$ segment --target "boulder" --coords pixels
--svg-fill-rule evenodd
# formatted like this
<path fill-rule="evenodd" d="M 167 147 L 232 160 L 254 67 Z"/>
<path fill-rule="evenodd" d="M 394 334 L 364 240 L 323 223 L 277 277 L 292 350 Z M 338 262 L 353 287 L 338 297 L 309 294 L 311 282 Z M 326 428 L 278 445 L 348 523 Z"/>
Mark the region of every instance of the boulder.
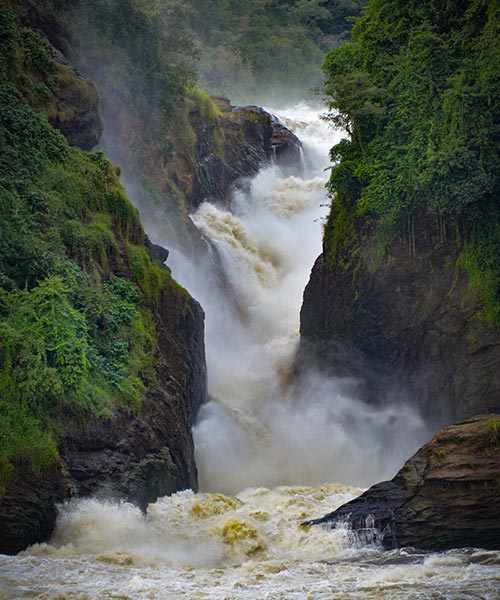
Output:
<path fill-rule="evenodd" d="M 293 133 L 279 122 L 277 118 L 256 106 L 231 106 L 229 99 L 216 95 L 213 100 L 218 112 L 218 125 L 208 123 L 196 109 L 191 112 L 190 119 L 197 137 L 194 153 L 195 157 L 194 168 L 189 167 L 189 178 L 179 170 L 172 175 L 180 189 L 184 190 L 190 210 L 194 210 L 205 200 L 225 203 L 234 182 L 239 178 L 254 175 L 267 162 L 274 160 L 280 165 L 298 164 L 300 157 L 301 142 Z M 217 129 L 223 138 L 222 142 L 216 147 L 214 132 Z"/>
<path fill-rule="evenodd" d="M 391 481 L 376 484 L 359 497 L 324 517 L 306 522 L 305 525 L 320 525 L 333 527 L 340 523 L 347 524 L 364 539 L 376 539 L 387 549 L 410 546 L 426 550 L 441 550 L 464 547 L 479 547 L 489 549 L 500 549 L 500 414 L 488 414 L 474 417 L 441 430 L 409 460 Z"/>

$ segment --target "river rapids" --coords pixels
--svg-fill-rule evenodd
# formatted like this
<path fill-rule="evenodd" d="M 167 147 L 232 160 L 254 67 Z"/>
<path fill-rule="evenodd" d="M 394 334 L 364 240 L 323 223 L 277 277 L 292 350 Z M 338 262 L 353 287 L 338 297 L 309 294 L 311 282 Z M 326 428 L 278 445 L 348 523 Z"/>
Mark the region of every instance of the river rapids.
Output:
<path fill-rule="evenodd" d="M 204 406 L 193 431 L 201 492 L 184 491 L 150 504 L 146 516 L 131 504 L 85 499 L 61 507 L 56 531 L 49 544 L 36 545 L 14 557 L 0 556 L 0 599 L 91 600 L 237 599 L 364 600 L 496 600 L 500 599 L 500 553 L 470 548 L 442 553 L 421 553 L 409 548 L 383 553 L 374 539 L 360 541 L 345 527 L 328 530 L 318 527 L 302 528 L 301 521 L 322 516 L 362 493 L 362 488 L 394 475 L 403 463 L 430 435 L 425 423 L 400 394 L 390 393 L 383 407 L 369 408 L 351 396 L 352 381 L 329 379 L 317 372 L 306 373 L 298 384 L 291 376 L 298 335 L 300 306 L 311 268 L 321 249 L 321 227 L 327 211 L 325 185 L 328 174 L 328 151 L 341 135 L 320 118 L 318 109 L 303 104 L 286 110 L 271 111 L 303 141 L 303 153 L 300 165 L 269 165 L 254 177 L 239 183 L 226 207 L 204 202 L 191 218 L 216 249 L 224 272 L 224 287 L 216 284 L 211 260 L 194 264 L 173 250 L 169 261 L 174 275 L 201 303 L 206 313 L 206 339 L 210 401 Z"/>

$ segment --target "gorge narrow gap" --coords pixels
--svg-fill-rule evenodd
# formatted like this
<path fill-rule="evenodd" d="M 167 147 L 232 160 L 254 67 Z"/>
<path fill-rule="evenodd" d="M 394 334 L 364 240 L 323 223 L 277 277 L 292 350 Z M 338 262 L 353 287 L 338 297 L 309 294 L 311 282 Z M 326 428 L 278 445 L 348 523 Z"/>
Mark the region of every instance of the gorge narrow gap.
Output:
<path fill-rule="evenodd" d="M 229 287 L 236 298 L 216 294 L 215 275 L 206 264 L 191 265 L 175 252 L 169 261 L 176 276 L 203 302 L 207 315 L 207 342 L 211 400 L 194 430 L 202 491 L 197 494 L 189 490 L 165 497 L 148 506 L 147 517 L 132 504 L 99 498 L 79 499 L 61 508 L 56 532 L 48 544 L 36 544 L 17 556 L 3 556 L 4 582 L 12 581 L 18 598 L 48 598 L 56 588 L 59 598 L 189 599 L 198 598 L 252 600 L 262 597 L 278 600 L 329 600 L 334 596 L 363 600 L 397 597 L 401 600 L 426 600 L 442 590 L 452 599 L 497 598 L 499 553 L 471 549 L 429 554 L 407 549 L 386 552 L 355 537 L 347 527 L 303 529 L 301 521 L 335 509 L 358 496 L 362 490 L 344 485 L 350 479 L 358 484 L 379 478 L 384 469 L 396 469 L 426 432 L 423 422 L 400 403 L 372 410 L 349 397 L 347 383 L 311 373 L 295 392 L 291 393 L 289 368 L 297 338 L 298 315 L 303 287 L 320 245 L 324 174 L 332 133 L 313 110 L 301 107 L 284 122 L 297 130 L 304 144 L 304 170 L 301 177 L 280 172 L 275 165 L 265 168 L 234 195 L 231 210 L 204 204 L 192 218 L 218 244 Z M 14 597 L 0 589 L 1 600 Z M 291 232 L 286 225 L 295 222 L 298 228 Z"/>
<path fill-rule="evenodd" d="M 249 487 L 301 484 L 313 485 L 334 481 L 366 486 L 394 474 L 401 465 L 430 435 L 421 418 L 399 398 L 382 408 L 370 407 L 354 399 L 350 394 L 351 381 L 333 379 L 310 370 L 296 386 L 292 376 L 294 354 L 298 341 L 299 315 L 302 296 L 312 265 L 321 251 L 322 222 L 326 214 L 329 148 L 344 135 L 321 118 L 321 108 L 302 104 L 284 110 L 273 111 L 304 143 L 301 159 L 290 165 L 270 164 L 253 177 L 241 182 L 232 194 L 230 205 L 222 207 L 206 202 L 191 216 L 195 224 L 217 249 L 227 284 L 224 288 L 214 285 L 216 276 L 210 263 L 191 263 L 173 251 L 169 261 L 174 275 L 202 305 L 206 313 L 206 337 L 210 402 L 203 407 L 194 434 L 201 490 L 235 494 Z"/>

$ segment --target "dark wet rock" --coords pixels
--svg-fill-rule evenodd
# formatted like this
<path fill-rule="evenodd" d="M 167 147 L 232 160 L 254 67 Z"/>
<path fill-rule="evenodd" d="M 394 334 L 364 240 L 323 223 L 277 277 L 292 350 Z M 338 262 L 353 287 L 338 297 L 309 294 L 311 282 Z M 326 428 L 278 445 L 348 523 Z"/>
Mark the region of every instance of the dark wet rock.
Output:
<path fill-rule="evenodd" d="M 165 264 L 169 256 L 169 250 L 160 245 L 154 243 L 146 236 L 145 240 L 148 251 L 150 258 L 163 268 L 168 268 Z"/>
<path fill-rule="evenodd" d="M 368 530 L 378 529 L 377 539 L 388 549 L 396 547 L 411 546 L 426 550 L 441 550 L 463 547 L 479 547 L 489 549 L 500 549 L 500 414 L 491 414 L 471 418 L 461 423 L 443 429 L 411 458 L 391 481 L 377 484 L 357 498 L 324 517 L 307 522 L 306 525 L 323 525 L 332 527 L 339 523 L 346 523 L 356 532 L 366 539 Z"/>
<path fill-rule="evenodd" d="M 293 164 L 296 166 L 300 160 L 302 144 L 298 138 L 287 127 L 280 123 L 276 117 L 272 116 L 272 133 L 271 144 L 273 152 L 279 164 L 288 162 Z"/>
<path fill-rule="evenodd" d="M 35 473 L 26 465 L 18 465 L 5 493 L 0 494 L 0 554 L 14 554 L 35 543 L 46 541 L 54 530 L 57 513 L 56 505 L 70 498 L 72 494 L 72 481 L 63 462 L 59 462 L 50 469 L 42 473 Z"/>
<path fill-rule="evenodd" d="M 207 123 L 196 110 L 189 116 L 197 135 L 197 142 L 195 148 L 195 165 L 192 179 L 177 175 L 177 183 L 185 192 L 190 207 L 193 211 L 205 200 L 223 202 L 227 201 L 229 192 L 237 179 L 257 173 L 264 163 L 275 159 L 280 164 L 288 164 L 300 161 L 301 142 L 291 131 L 278 122 L 276 118 L 259 107 L 254 106 L 240 107 L 233 107 L 225 97 L 214 97 L 213 99 L 219 112 L 217 125 Z M 217 147 L 214 138 L 214 132 L 216 128 L 222 133 L 223 138 Z"/>
<path fill-rule="evenodd" d="M 417 232 L 414 251 L 407 239 L 396 240 L 389 247 L 384 258 L 380 258 L 377 235 L 366 223 L 356 224 L 344 240 L 340 240 L 337 254 L 326 250 L 317 260 L 305 291 L 301 315 L 301 341 L 297 364 L 305 366 L 310 365 L 334 375 L 364 379 L 364 398 L 373 403 L 379 402 L 388 389 L 403 389 L 429 421 L 441 426 L 471 415 L 497 411 L 500 407 L 500 332 L 477 316 L 481 309 L 481 302 L 470 286 L 467 272 L 458 259 L 464 245 L 450 228 L 445 239 L 430 217 L 421 214 L 413 226 Z"/>

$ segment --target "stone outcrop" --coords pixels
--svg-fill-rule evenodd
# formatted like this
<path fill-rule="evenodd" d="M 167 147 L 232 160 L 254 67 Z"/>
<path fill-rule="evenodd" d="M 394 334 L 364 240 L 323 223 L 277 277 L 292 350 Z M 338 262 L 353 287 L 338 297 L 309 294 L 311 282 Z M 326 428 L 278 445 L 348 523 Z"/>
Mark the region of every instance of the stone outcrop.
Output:
<path fill-rule="evenodd" d="M 191 111 L 189 117 L 197 137 L 194 152 L 195 159 L 193 167 L 185 173 L 176 166 L 171 175 L 176 184 L 185 194 L 190 209 L 194 210 L 205 200 L 224 203 L 228 198 L 228 193 L 237 179 L 255 174 L 264 163 L 274 159 L 280 164 L 300 161 L 301 142 L 292 132 L 278 122 L 277 118 L 257 106 L 238 107 L 231 106 L 230 101 L 223 97 L 217 96 L 212 99 L 218 111 L 217 120 L 211 124 L 204 120 L 197 106 Z M 217 134 L 220 137 L 217 144 Z"/>
<path fill-rule="evenodd" d="M 103 124 L 100 112 L 100 100 L 98 90 L 94 83 L 87 78 L 69 63 L 65 53 L 70 51 L 68 31 L 62 21 L 58 19 L 54 13 L 33 0 L 16 0 L 20 23 L 24 26 L 30 28 L 43 37 L 47 42 L 58 68 L 57 79 L 57 87 L 53 95 L 44 103 L 36 107 L 46 115 L 51 125 L 62 133 L 71 145 L 77 146 L 85 150 L 90 150 L 98 144 L 103 130 Z"/>
<path fill-rule="evenodd" d="M 143 400 L 138 415 L 121 409 L 113 420 L 92 423 L 86 428 L 77 428 L 67 431 L 63 456 L 74 483 L 76 495 L 94 495 L 116 498 L 124 498 L 137 504 L 143 509 L 159 497 L 185 489 L 197 489 L 197 474 L 194 458 L 194 448 L 191 433 L 199 408 L 206 398 L 206 368 L 204 346 L 204 315 L 200 305 L 175 283 L 162 291 L 159 303 L 153 307 L 158 335 L 156 353 L 157 384 Z"/>
<path fill-rule="evenodd" d="M 54 528 L 57 514 L 56 504 L 70 498 L 73 492 L 71 478 L 63 462 L 59 462 L 43 473 L 35 473 L 26 465 L 18 465 L 5 493 L 0 495 L 0 554 L 14 554 L 35 543 L 43 542 L 49 538 Z"/>
<path fill-rule="evenodd" d="M 332 527 L 339 523 L 347 524 L 364 539 L 377 539 L 386 548 L 410 546 L 428 550 L 441 550 L 460 547 L 478 547 L 490 549 L 500 549 L 500 414 L 491 414 L 472 418 L 442 430 L 410 459 L 392 480 L 375 485 L 362 495 L 322 518 L 307 522 L 306 525 L 324 525 Z"/>
<path fill-rule="evenodd" d="M 412 243 L 406 239 L 398 240 L 389 247 L 385 258 L 379 258 L 377 236 L 367 225 L 359 224 L 339 242 L 336 255 L 331 251 L 325 251 L 316 261 L 305 293 L 301 314 L 301 342 L 298 364 L 310 363 L 335 375 L 359 378 L 362 397 L 376 403 L 387 390 L 405 388 L 426 417 L 437 425 L 444 425 L 471 415 L 497 410 L 500 406 L 500 332 L 477 317 L 482 305 L 477 295 L 470 287 L 467 272 L 458 259 L 463 246 L 450 227 L 444 239 L 431 219 L 422 215 L 414 224 L 417 235 Z"/>

